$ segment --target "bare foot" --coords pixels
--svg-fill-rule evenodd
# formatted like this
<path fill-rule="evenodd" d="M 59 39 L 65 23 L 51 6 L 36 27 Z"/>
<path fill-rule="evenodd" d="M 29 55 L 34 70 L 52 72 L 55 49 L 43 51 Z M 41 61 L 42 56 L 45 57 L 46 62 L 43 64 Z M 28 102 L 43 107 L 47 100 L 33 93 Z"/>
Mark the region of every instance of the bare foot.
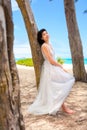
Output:
<path fill-rule="evenodd" d="M 64 104 L 62 106 L 63 111 L 69 114 L 74 114 L 76 112 L 70 109 Z"/>

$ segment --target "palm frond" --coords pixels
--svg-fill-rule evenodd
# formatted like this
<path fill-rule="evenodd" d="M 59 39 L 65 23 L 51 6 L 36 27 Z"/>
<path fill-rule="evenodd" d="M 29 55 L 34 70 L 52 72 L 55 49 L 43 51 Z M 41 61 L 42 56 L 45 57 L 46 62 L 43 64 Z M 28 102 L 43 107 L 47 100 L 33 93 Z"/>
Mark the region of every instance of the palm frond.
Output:
<path fill-rule="evenodd" d="M 75 2 L 78 2 L 78 0 L 75 0 Z"/>
<path fill-rule="evenodd" d="M 83 13 L 87 13 L 87 9 L 86 11 L 85 9 Z"/>

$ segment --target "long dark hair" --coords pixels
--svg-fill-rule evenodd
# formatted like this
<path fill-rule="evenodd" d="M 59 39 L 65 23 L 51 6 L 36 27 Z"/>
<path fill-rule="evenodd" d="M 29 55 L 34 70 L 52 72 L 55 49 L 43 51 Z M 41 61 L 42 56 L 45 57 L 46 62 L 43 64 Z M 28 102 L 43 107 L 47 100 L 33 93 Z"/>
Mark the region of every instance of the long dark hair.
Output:
<path fill-rule="evenodd" d="M 42 44 L 46 41 L 42 40 L 42 34 L 45 30 L 46 32 L 46 29 L 40 29 L 42 30 L 38 31 L 37 36 L 37 40 L 41 48 Z"/>

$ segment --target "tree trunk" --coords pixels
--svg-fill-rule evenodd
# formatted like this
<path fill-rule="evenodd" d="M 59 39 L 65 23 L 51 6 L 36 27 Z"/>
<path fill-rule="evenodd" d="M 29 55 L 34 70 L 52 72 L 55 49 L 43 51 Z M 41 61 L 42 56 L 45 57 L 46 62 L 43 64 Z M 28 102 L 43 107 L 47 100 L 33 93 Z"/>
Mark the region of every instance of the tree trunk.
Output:
<path fill-rule="evenodd" d="M 0 1 L 0 129 L 3 130 L 25 130 L 24 124 L 23 121 L 23 117 L 21 113 L 20 97 L 20 93 L 19 86 L 20 88 L 18 74 L 15 62 L 13 51 L 13 29 L 12 14 L 11 5 L 11 1 L 1 0 Z"/>
<path fill-rule="evenodd" d="M 40 76 L 41 68 L 42 62 L 43 64 L 43 59 L 40 48 L 39 44 L 37 42 L 37 31 L 38 31 L 34 18 L 30 5 L 29 0 L 24 1 L 26 0 L 16 0 L 23 16 L 23 17 L 25 24 L 26 28 L 30 43 L 32 55 L 34 66 L 36 76 L 36 80 L 37 86 L 38 87 Z"/>
<path fill-rule="evenodd" d="M 77 24 L 75 11 L 74 0 L 64 0 L 65 12 L 67 25 L 68 31 L 69 40 L 71 52 L 73 67 L 73 69 L 74 75 L 77 81 L 84 81 L 86 82 L 87 81 L 86 70 L 85 72 L 84 62 L 83 51 L 82 44 L 79 32 L 78 26 Z"/>

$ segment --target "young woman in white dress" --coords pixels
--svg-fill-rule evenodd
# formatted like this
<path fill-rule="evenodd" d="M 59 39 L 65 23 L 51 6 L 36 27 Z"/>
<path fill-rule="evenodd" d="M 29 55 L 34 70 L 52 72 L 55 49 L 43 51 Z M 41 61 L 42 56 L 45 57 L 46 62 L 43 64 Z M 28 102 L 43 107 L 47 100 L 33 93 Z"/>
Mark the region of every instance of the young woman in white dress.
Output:
<path fill-rule="evenodd" d="M 66 106 L 64 102 L 69 93 L 71 89 L 74 84 L 75 80 L 74 76 L 68 73 L 62 66 L 62 65 L 55 60 L 54 53 L 53 49 L 50 43 L 49 42 L 49 36 L 48 32 L 44 29 L 42 29 L 38 32 L 37 39 L 41 47 L 41 51 L 44 58 L 44 61 L 42 67 L 40 79 L 39 87 L 36 98 L 33 103 L 29 106 L 28 111 L 30 113 L 36 115 L 41 115 L 46 114 L 55 115 L 60 108 L 62 107 L 63 111 L 69 114 L 75 113 L 74 112 L 74 111 L 70 109 Z"/>

